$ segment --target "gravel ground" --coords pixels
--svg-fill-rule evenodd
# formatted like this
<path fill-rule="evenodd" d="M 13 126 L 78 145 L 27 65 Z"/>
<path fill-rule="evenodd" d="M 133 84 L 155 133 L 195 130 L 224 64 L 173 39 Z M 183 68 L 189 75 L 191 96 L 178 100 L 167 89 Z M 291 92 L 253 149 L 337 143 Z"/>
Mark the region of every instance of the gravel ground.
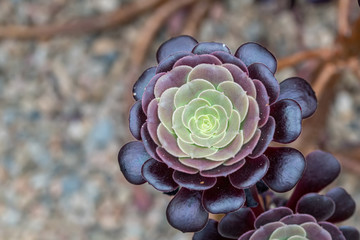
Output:
<path fill-rule="evenodd" d="M 24 239 L 28 240 L 77 239 L 105 240 L 109 239 L 134 240 L 142 239 L 155 240 L 185 240 L 191 238 L 191 234 L 183 234 L 171 228 L 165 219 L 165 211 L 169 198 L 152 189 L 149 185 L 133 186 L 126 182 L 119 170 L 117 162 L 117 154 L 120 147 L 132 138 L 128 130 L 127 116 L 129 104 L 127 100 L 131 90 L 123 88 L 132 44 L 137 37 L 138 30 L 147 18 L 140 18 L 134 22 L 105 33 L 73 37 L 59 37 L 52 39 L 37 41 L 0 40 L 0 239 Z M 199 41 L 220 41 L 228 44 L 233 51 L 245 41 L 259 41 L 280 57 L 294 53 L 302 47 L 309 48 L 328 46 L 333 43 L 336 30 L 336 3 L 312 6 L 299 0 L 299 11 L 302 27 L 296 22 L 293 13 L 280 4 L 276 7 L 272 4 L 255 5 L 250 1 L 227 0 L 212 7 L 209 15 L 199 27 L 198 37 Z M 108 12 L 131 1 L 119 0 L 79 0 L 75 1 L 57 0 L 52 1 L 42 0 L 23 1 L 15 0 L 1 0 L 0 5 L 0 24 L 14 23 L 28 25 L 65 21 L 76 16 L 86 16 Z M 338 149 L 346 145 L 360 145 L 360 81 L 350 73 L 345 72 L 328 121 L 329 144 Z M 360 177 L 344 170 L 337 184 L 346 188 L 360 205 Z M 143 69 L 155 64 L 155 52 L 160 43 L 168 38 L 169 32 L 166 27 L 161 31 L 151 47 Z M 287 69 L 278 74 L 279 81 L 295 74 L 295 70 Z M 360 227 L 360 211 L 347 223 Z M 59 13 L 53 14 L 53 4 L 67 3 Z"/>

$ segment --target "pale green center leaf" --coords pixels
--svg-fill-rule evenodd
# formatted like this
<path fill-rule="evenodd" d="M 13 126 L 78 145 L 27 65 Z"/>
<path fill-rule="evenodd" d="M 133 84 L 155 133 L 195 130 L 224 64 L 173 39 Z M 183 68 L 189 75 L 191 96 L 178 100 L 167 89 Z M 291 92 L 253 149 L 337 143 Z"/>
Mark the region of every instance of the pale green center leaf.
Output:
<path fill-rule="evenodd" d="M 202 92 L 206 90 L 215 89 L 215 88 L 212 84 L 207 81 L 203 79 L 196 79 L 181 86 L 177 92 L 174 99 L 174 103 L 176 108 L 179 107 L 184 106 L 189 103 L 192 99 L 194 99 Z"/>
<path fill-rule="evenodd" d="M 269 239 L 270 240 L 276 240 L 274 239 L 281 240 L 289 240 L 287 239 L 294 236 L 301 237 L 306 237 L 306 232 L 301 226 L 297 225 L 286 225 L 275 230 L 271 235 Z"/>
<path fill-rule="evenodd" d="M 211 90 L 213 89 L 209 90 L 206 90 L 200 93 L 198 97 L 206 100 L 212 105 L 221 105 L 225 110 L 227 114 L 227 116 L 230 116 L 233 108 L 233 106 L 229 98 L 223 93 L 216 90 Z"/>

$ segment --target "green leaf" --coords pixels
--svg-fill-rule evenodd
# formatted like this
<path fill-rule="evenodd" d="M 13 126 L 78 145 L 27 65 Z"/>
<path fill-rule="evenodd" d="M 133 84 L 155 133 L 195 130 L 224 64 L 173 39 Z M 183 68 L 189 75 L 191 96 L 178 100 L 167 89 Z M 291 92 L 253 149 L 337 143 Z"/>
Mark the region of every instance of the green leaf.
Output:
<path fill-rule="evenodd" d="M 202 92 L 201 92 L 198 97 L 199 98 L 205 99 L 207 101 L 212 105 L 218 105 L 222 106 L 225 110 L 227 114 L 227 116 L 230 116 L 233 108 L 233 106 L 229 98 L 224 95 L 225 94 L 216 90 L 206 90 Z"/>
<path fill-rule="evenodd" d="M 184 106 L 194 99 L 197 98 L 198 95 L 205 90 L 211 89 L 215 89 L 215 87 L 209 82 L 203 79 L 196 79 L 181 86 L 176 94 L 174 99 L 174 103 L 177 108 L 183 106 Z"/>
<path fill-rule="evenodd" d="M 190 132 L 184 125 L 182 121 L 182 115 L 184 111 L 185 107 L 183 106 L 184 107 L 180 107 L 175 110 L 172 117 L 172 127 L 176 135 L 183 140 L 183 141 L 191 144 L 193 142 L 190 136 L 191 133 Z"/>
<path fill-rule="evenodd" d="M 158 116 L 160 120 L 164 125 L 168 131 L 172 133 L 174 132 L 172 128 L 172 117 L 174 110 L 175 112 L 174 101 L 174 97 L 179 88 L 170 88 L 163 92 L 158 105 Z"/>

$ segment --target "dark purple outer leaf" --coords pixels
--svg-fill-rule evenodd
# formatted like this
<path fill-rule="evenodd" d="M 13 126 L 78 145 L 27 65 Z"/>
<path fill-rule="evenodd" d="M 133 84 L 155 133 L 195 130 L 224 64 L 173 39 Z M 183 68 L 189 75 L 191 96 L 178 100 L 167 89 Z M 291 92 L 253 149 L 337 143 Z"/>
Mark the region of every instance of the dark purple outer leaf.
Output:
<path fill-rule="evenodd" d="M 242 45 L 238 48 L 235 54 L 235 56 L 239 58 L 244 62 L 246 66 L 249 66 L 254 63 L 261 63 L 265 65 L 270 69 L 272 73 L 275 73 L 277 68 L 277 62 L 275 58 L 272 53 L 267 50 L 267 49 L 256 43 L 250 42 Z"/>
<path fill-rule="evenodd" d="M 187 66 L 194 67 L 200 64 L 210 64 L 221 65 L 221 61 L 214 56 L 209 54 L 205 54 L 201 55 L 192 55 L 186 56 L 180 59 L 174 64 L 174 68 L 178 66 L 185 65 Z"/>
<path fill-rule="evenodd" d="M 201 171 L 200 174 L 205 177 L 225 177 L 241 168 L 245 163 L 245 160 L 243 159 L 231 165 L 227 166 L 222 165 L 213 169 L 209 170 Z"/>
<path fill-rule="evenodd" d="M 180 51 L 191 52 L 191 51 L 198 42 L 193 38 L 190 36 L 182 35 L 184 36 L 180 36 L 172 38 L 163 43 L 159 48 L 156 54 L 158 63 L 159 63 L 166 58 L 175 53 Z"/>
<path fill-rule="evenodd" d="M 332 240 L 346 240 L 346 239 L 338 227 L 328 222 L 319 222 L 319 225 L 323 227 L 325 230 L 329 232 L 332 238 Z"/>
<path fill-rule="evenodd" d="M 218 51 L 222 51 L 230 54 L 230 50 L 226 45 L 222 43 L 212 42 L 201 42 L 196 45 L 192 51 L 192 53 L 200 55 L 203 54 L 209 54 Z"/>
<path fill-rule="evenodd" d="M 259 215 L 255 221 L 255 225 L 254 225 L 256 229 L 260 228 L 262 226 L 266 225 L 267 223 L 276 222 L 283 218 L 284 217 L 293 214 L 292 210 L 288 208 L 284 207 L 280 207 L 272 209 L 271 209 Z"/>
<path fill-rule="evenodd" d="M 270 164 L 268 159 L 265 155 L 261 155 L 260 157 L 253 159 L 247 159 L 245 165 L 237 171 L 229 176 L 229 181 L 230 179 L 231 184 L 237 188 L 242 189 L 249 188 L 256 184 L 256 183 L 262 179 L 262 178 L 266 173 L 268 169 Z"/>
<path fill-rule="evenodd" d="M 334 201 L 330 198 L 326 196 L 317 194 L 318 193 L 311 193 L 304 195 L 298 202 L 296 208 L 296 212 L 309 214 L 316 218 L 317 221 L 323 221 L 329 218 L 335 211 L 335 205 Z"/>
<path fill-rule="evenodd" d="M 342 232 L 345 237 L 346 240 L 360 240 L 360 236 L 359 231 L 355 228 L 351 226 L 343 226 L 339 227 L 339 228 Z"/>
<path fill-rule="evenodd" d="M 284 217 L 279 221 L 284 223 L 287 225 L 295 224 L 296 225 L 300 225 L 304 223 L 311 222 L 317 222 L 315 218 L 313 216 L 306 214 L 291 214 L 293 215 L 289 215 Z"/>
<path fill-rule="evenodd" d="M 199 174 L 189 174 L 177 171 L 174 171 L 173 176 L 174 181 L 180 185 L 182 187 L 184 187 L 191 190 L 199 190 L 197 191 L 206 190 L 212 188 L 216 183 L 216 178 L 214 178 L 204 177 Z"/>
<path fill-rule="evenodd" d="M 210 218 L 205 228 L 200 231 L 195 233 L 193 236 L 192 240 L 228 240 L 228 238 L 223 237 L 219 234 L 217 229 L 218 227 L 218 222 Z"/>
<path fill-rule="evenodd" d="M 273 190 L 277 192 L 285 192 L 290 190 L 294 187 L 301 177 L 304 171 L 305 167 L 305 160 L 302 154 L 298 150 L 291 148 L 284 147 L 276 148 L 269 147 L 264 153 L 270 161 L 270 167 L 267 173 L 263 179 L 266 184 Z"/>
<path fill-rule="evenodd" d="M 245 234 L 241 236 L 238 240 L 249 240 L 251 236 L 252 236 L 255 231 L 256 230 L 252 230 L 245 233 Z"/>
<path fill-rule="evenodd" d="M 149 155 L 153 158 L 159 161 L 162 161 L 156 152 L 157 145 L 153 140 L 150 135 L 148 130 L 147 123 L 144 123 L 142 127 L 141 128 L 141 138 L 144 146 Z"/>
<path fill-rule="evenodd" d="M 262 82 L 265 87 L 269 97 L 269 102 L 270 104 L 274 103 L 277 99 L 279 95 L 280 91 L 280 87 L 278 82 L 271 71 L 270 71 L 268 67 L 261 63 L 254 63 L 247 67 L 249 68 L 248 69 L 250 78 L 255 79 L 257 79 Z"/>
<path fill-rule="evenodd" d="M 175 157 L 170 154 L 164 149 L 160 147 L 157 147 L 156 151 L 161 160 L 169 167 L 175 170 L 191 174 L 195 174 L 198 173 L 198 170 L 184 165 Z"/>
<path fill-rule="evenodd" d="M 167 208 L 166 213 L 168 221 L 170 225 L 179 230 L 183 232 L 195 232 L 199 231 L 204 228 L 207 223 L 208 219 L 208 212 L 206 212 L 201 203 L 201 192 L 197 191 L 191 191 L 185 188 L 181 188 L 175 196 L 170 202 Z"/>
<path fill-rule="evenodd" d="M 296 101 L 300 105 L 302 112 L 302 118 L 306 118 L 311 116 L 315 111 L 317 107 L 317 101 L 315 93 L 309 83 L 303 79 L 298 77 L 293 77 L 285 80 L 280 83 L 280 94 L 278 100 L 287 99 L 292 99 Z"/>
<path fill-rule="evenodd" d="M 156 72 L 157 73 L 167 72 L 171 70 L 176 62 L 180 59 L 186 56 L 193 55 L 192 53 L 186 52 L 176 52 L 160 62 L 157 67 Z"/>
<path fill-rule="evenodd" d="M 340 165 L 336 158 L 332 154 L 318 150 L 313 152 L 306 156 L 306 168 L 303 176 L 297 185 L 287 205 L 287 206 L 295 210 L 296 203 L 302 196 L 308 193 L 313 192 L 319 192 L 333 181 L 339 175 L 340 171 Z M 321 171 L 318 170 L 321 169 Z"/>
<path fill-rule="evenodd" d="M 240 236 L 248 231 L 252 230 L 254 227 L 255 216 L 251 209 L 249 208 L 240 208 L 238 211 L 230 213 L 224 216 L 221 220 L 219 224 L 218 229 L 219 233 L 224 237 L 226 237 L 232 239 L 236 239 L 240 237 Z"/>
<path fill-rule="evenodd" d="M 229 63 L 235 65 L 241 69 L 244 72 L 248 75 L 248 71 L 247 68 L 243 62 L 238 58 L 234 56 L 233 55 L 226 52 L 221 51 L 218 51 L 210 53 L 215 56 L 224 64 Z"/>
<path fill-rule="evenodd" d="M 251 155 L 248 156 L 251 158 L 255 158 L 261 156 L 265 151 L 273 139 L 273 137 L 275 130 L 275 122 L 274 118 L 270 116 L 266 124 L 260 129 L 261 133 L 260 139 L 259 140 L 256 146 Z"/>
<path fill-rule="evenodd" d="M 130 110 L 129 115 L 129 128 L 131 133 L 137 140 L 141 140 L 141 126 L 145 123 L 146 119 L 146 117 L 142 109 L 141 102 L 141 100 L 137 100 L 139 101 L 136 101 Z"/>
<path fill-rule="evenodd" d="M 179 185 L 172 179 L 173 170 L 168 168 L 165 164 L 159 162 L 153 159 L 148 159 L 144 164 L 142 168 L 142 174 L 144 178 L 150 184 L 156 189 L 163 192 L 171 192 L 177 189 Z"/>
<path fill-rule="evenodd" d="M 118 160 L 120 168 L 126 180 L 133 184 L 138 185 L 142 184 L 146 182 L 143 178 L 141 174 L 141 169 L 144 162 L 151 158 L 149 154 L 146 151 L 142 142 L 137 141 L 133 141 L 126 144 L 120 149 L 118 156 Z"/>
<path fill-rule="evenodd" d="M 293 100 L 288 99 L 284 99 L 272 105 L 270 114 L 274 117 L 276 124 L 274 136 L 273 140 L 280 143 L 289 143 L 297 139 L 301 132 L 301 127 L 302 115 L 300 106 Z"/>
<path fill-rule="evenodd" d="M 133 96 L 135 100 L 139 100 L 141 99 L 144 92 L 145 88 L 150 81 L 155 75 L 156 69 L 156 67 L 151 67 L 144 71 L 142 74 L 135 83 L 133 87 Z"/>
<path fill-rule="evenodd" d="M 207 211 L 214 214 L 227 213 L 238 210 L 244 204 L 245 200 L 245 194 L 243 190 L 235 188 L 232 186 L 227 178 L 218 178 L 216 184 L 213 188 L 204 191 L 202 197 L 203 205 Z"/>
<path fill-rule="evenodd" d="M 335 211 L 331 217 L 327 219 L 327 221 L 332 222 L 340 222 L 345 220 L 352 216 L 355 212 L 356 204 L 352 197 L 345 190 L 345 189 L 338 187 L 331 189 L 330 191 L 326 193 L 326 196 L 330 198 L 334 201 L 335 205 Z"/>

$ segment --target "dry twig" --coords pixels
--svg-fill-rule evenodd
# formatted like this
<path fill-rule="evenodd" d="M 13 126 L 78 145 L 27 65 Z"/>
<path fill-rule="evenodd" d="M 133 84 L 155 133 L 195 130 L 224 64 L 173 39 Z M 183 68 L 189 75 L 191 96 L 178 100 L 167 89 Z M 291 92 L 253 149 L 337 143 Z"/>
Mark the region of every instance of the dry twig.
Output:
<path fill-rule="evenodd" d="M 198 1 L 194 7 L 193 7 L 191 12 L 188 18 L 182 34 L 194 36 L 196 33 L 198 27 L 203 18 L 205 17 L 209 9 L 211 0 L 200 0 L 202 1 Z"/>

